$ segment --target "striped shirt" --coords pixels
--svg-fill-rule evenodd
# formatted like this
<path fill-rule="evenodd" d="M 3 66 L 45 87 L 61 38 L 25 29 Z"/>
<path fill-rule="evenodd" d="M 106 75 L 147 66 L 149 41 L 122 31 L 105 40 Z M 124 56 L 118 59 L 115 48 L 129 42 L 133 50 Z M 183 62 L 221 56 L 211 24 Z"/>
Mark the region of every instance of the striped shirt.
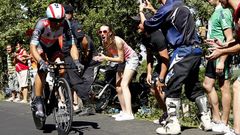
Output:
<path fill-rule="evenodd" d="M 13 63 L 13 57 L 12 59 L 11 54 L 8 54 L 7 57 L 7 65 L 8 73 L 10 74 L 15 72 L 15 65 Z"/>

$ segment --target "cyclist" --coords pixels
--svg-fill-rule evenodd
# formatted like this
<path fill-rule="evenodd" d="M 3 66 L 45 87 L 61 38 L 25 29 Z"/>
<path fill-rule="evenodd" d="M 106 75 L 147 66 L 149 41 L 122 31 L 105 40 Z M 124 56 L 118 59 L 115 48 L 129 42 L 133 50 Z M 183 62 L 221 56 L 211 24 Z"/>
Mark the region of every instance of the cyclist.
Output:
<path fill-rule="evenodd" d="M 79 62 L 78 57 L 79 59 L 79 54 L 76 46 L 74 40 L 69 23 L 65 18 L 65 11 L 62 5 L 58 3 L 53 3 L 48 6 L 48 7 L 46 11 L 47 18 L 44 18 L 37 21 L 31 40 L 30 45 L 30 51 L 33 57 L 38 63 L 38 70 L 37 74 L 35 78 L 35 84 L 34 88 L 35 92 L 35 98 L 33 99 L 32 106 L 36 111 L 36 116 L 40 117 L 44 117 L 45 115 L 43 111 L 43 101 L 42 97 L 43 91 L 43 85 L 45 82 L 46 74 L 45 70 L 46 71 L 48 67 L 47 60 L 50 61 L 59 61 L 62 57 L 62 53 L 61 48 L 59 45 L 59 37 L 63 36 L 63 44 L 62 48 L 69 48 L 68 52 L 62 52 L 66 55 L 71 55 L 76 66 L 79 71 L 83 70 L 82 69 L 82 65 Z M 43 50 L 41 54 L 38 54 L 39 50 Z"/>

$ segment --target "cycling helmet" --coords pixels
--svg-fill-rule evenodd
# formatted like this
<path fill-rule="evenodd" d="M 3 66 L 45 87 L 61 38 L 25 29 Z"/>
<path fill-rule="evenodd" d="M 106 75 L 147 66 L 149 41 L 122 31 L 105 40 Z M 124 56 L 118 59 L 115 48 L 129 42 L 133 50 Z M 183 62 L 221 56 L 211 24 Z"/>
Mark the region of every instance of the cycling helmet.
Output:
<path fill-rule="evenodd" d="M 47 18 L 56 19 L 63 19 L 65 16 L 65 12 L 64 8 L 61 4 L 57 3 L 53 3 L 49 5 L 46 11 Z"/>

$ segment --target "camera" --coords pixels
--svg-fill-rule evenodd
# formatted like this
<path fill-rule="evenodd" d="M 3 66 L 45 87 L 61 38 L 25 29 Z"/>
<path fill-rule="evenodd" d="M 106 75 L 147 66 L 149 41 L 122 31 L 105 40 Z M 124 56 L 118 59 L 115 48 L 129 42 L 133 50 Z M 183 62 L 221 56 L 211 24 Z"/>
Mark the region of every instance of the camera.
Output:
<path fill-rule="evenodd" d="M 152 74 L 152 77 L 151 86 L 152 88 L 156 87 L 158 79 L 159 74 L 155 72 Z"/>

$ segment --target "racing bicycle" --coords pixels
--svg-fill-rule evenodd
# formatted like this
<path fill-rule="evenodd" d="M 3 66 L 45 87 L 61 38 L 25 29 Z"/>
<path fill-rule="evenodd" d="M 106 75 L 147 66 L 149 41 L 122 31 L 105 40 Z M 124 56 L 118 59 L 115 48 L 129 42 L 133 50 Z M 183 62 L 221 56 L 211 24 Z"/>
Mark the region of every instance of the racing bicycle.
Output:
<path fill-rule="evenodd" d="M 43 108 L 45 115 L 45 117 L 41 118 L 37 116 L 36 115 L 36 109 L 35 111 L 32 103 L 32 115 L 35 125 L 36 128 L 40 130 L 44 129 L 45 124 L 47 116 L 48 116 L 53 113 L 53 117 L 56 125 L 55 125 L 59 135 L 64 135 L 68 134 L 71 128 L 72 123 L 73 119 L 73 106 L 72 95 L 71 90 L 68 83 L 64 78 L 60 76 L 59 71 L 59 70 L 64 69 L 66 69 L 67 64 L 63 62 L 58 63 L 54 62 L 49 62 L 48 71 L 49 76 L 50 74 L 52 85 L 54 86 L 50 87 L 48 82 L 46 82 L 44 88 L 43 97 L 44 101 Z M 32 94 L 32 99 L 34 99 L 35 95 L 35 94 Z M 34 90 L 32 90 L 33 92 L 34 93 Z"/>

